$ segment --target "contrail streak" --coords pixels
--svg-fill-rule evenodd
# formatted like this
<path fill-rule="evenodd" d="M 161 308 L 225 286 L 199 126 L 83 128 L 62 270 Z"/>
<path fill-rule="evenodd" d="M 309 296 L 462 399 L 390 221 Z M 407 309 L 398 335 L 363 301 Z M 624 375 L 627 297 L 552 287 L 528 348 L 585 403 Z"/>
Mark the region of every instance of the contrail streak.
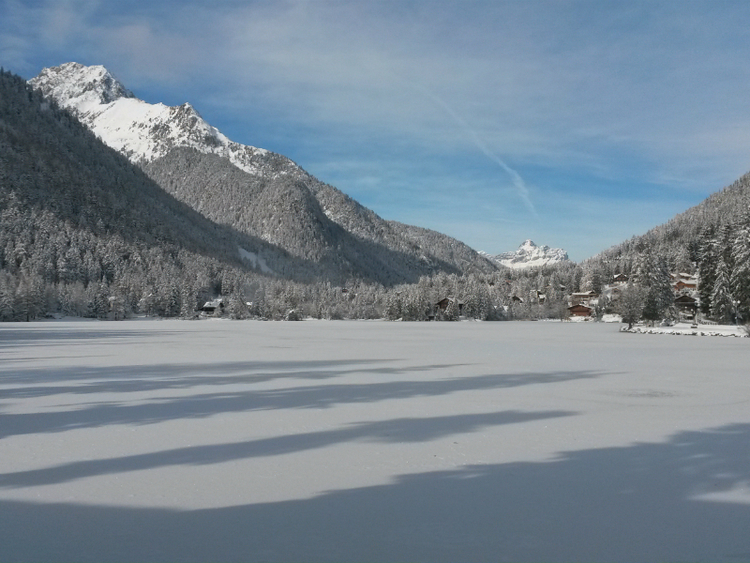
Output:
<path fill-rule="evenodd" d="M 452 107 L 439 97 L 428 90 L 423 89 L 424 93 L 437 104 L 445 110 L 465 131 L 480 151 L 492 161 L 502 168 L 510 177 L 514 186 L 517 191 L 519 196 L 532 214 L 537 218 L 539 217 L 535 207 L 531 199 L 529 191 L 523 179 L 518 172 L 509 166 L 500 158 L 491 151 L 468 122 L 455 112 Z"/>

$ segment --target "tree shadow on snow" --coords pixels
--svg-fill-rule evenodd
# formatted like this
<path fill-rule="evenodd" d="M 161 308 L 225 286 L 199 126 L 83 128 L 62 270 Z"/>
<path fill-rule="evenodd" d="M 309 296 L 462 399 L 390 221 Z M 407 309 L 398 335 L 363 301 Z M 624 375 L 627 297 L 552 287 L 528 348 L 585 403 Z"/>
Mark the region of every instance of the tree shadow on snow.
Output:
<path fill-rule="evenodd" d="M 0 368 L 0 385 L 18 385 L 18 387 L 0 390 L 0 397 L 13 398 L 28 398 L 62 394 L 125 393 L 188 388 L 207 385 L 214 386 L 261 383 L 278 379 L 326 379 L 356 373 L 399 373 L 405 370 L 388 367 L 371 367 L 377 363 L 388 363 L 397 361 L 387 359 L 363 360 L 281 361 L 249 361 L 137 365 L 131 364 L 123 366 L 78 366 L 58 368 Z M 434 369 L 441 367 L 458 367 L 459 363 L 441 366 L 424 366 L 408 369 L 419 371 Z M 50 386 L 40 386 L 49 382 Z"/>
<path fill-rule="evenodd" d="M 568 372 L 492 374 L 460 377 L 434 377 L 428 372 L 453 366 L 423 366 L 396 368 L 375 366 L 368 367 L 359 366 L 342 371 L 349 373 L 381 373 L 410 375 L 414 372 L 423 372 L 429 375 L 421 379 L 360 383 L 330 383 L 266 389 L 229 390 L 210 393 L 196 393 L 185 397 L 157 398 L 147 402 L 142 398 L 132 402 L 126 397 L 113 396 L 90 404 L 77 403 L 74 410 L 65 410 L 8 414 L 0 414 L 0 438 L 15 435 L 63 431 L 82 428 L 94 428 L 115 424 L 151 424 L 165 421 L 207 417 L 219 414 L 281 409 L 331 408 L 339 404 L 368 403 L 396 399 L 439 396 L 457 392 L 508 388 L 531 384 L 558 383 L 579 379 L 595 378 L 604 374 L 596 371 L 572 371 Z M 35 390 L 7 389 L 0 391 L 0 399 L 21 398 L 36 391 Z M 152 390 L 153 381 L 146 375 L 141 383 L 133 383 L 129 390 Z M 128 366 L 127 371 L 137 378 L 140 370 L 150 374 L 151 366 Z M 114 384 L 129 387 L 131 381 Z M 163 381 L 157 384 L 158 389 L 165 385 Z M 180 384 L 172 380 L 167 386 Z M 208 383 L 216 381 L 209 377 Z M 108 390 L 105 382 L 103 391 Z"/>
<path fill-rule="evenodd" d="M 12 473 L 0 474 L 0 489 L 55 484 L 92 476 L 182 465 L 204 465 L 260 457 L 280 455 L 320 448 L 345 442 L 413 443 L 433 440 L 450 435 L 467 433 L 494 426 L 575 415 L 577 413 L 565 411 L 523 412 L 511 411 L 502 411 L 493 413 L 471 414 L 421 418 L 407 418 L 351 424 L 339 429 L 287 435 L 243 442 L 193 446 L 116 458 L 75 462 L 49 468 Z"/>
<path fill-rule="evenodd" d="M 73 326 L 42 323 L 0 323 L 0 348 L 18 348 L 26 346 L 37 346 L 47 344 L 83 344 L 89 341 L 95 341 L 141 339 L 153 338 L 155 330 L 141 330 L 134 327 L 130 328 L 126 325 L 116 329 L 110 328 L 104 328 L 104 324 L 110 327 L 115 323 L 91 320 L 87 322 L 83 321 Z M 170 330 L 158 330 L 159 338 L 184 334 L 184 331 Z"/>
<path fill-rule="evenodd" d="M 516 561 L 742 561 L 750 560 L 750 495 L 747 482 L 750 475 L 750 424 L 735 424 L 705 431 L 680 432 L 665 442 L 565 452 L 550 461 L 470 466 L 459 469 L 401 476 L 390 484 L 325 492 L 314 498 L 199 510 L 180 510 L 0 501 L 0 559 L 7 561 Z M 709 493 L 735 494 L 736 502 L 704 498 Z M 250 475 L 237 486 L 254 486 Z"/>

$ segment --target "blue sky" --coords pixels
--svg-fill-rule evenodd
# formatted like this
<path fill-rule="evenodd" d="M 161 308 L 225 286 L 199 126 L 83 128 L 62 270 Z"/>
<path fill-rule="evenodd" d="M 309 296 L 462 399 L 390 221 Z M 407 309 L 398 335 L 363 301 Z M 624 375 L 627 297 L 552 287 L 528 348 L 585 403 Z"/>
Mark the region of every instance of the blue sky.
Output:
<path fill-rule="evenodd" d="M 385 218 L 431 228 L 460 239 L 476 249 L 494 253 L 514 249 L 525 239 L 566 249 L 573 260 L 581 260 L 667 220 L 725 186 L 750 169 L 750 2 L 742 1 L 452 1 L 218 1 L 0 0 L 0 65 L 28 79 L 44 68 L 70 61 L 104 65 L 141 99 L 173 105 L 188 101 L 209 121 L 233 140 L 285 154 L 320 179 L 341 189 Z"/>

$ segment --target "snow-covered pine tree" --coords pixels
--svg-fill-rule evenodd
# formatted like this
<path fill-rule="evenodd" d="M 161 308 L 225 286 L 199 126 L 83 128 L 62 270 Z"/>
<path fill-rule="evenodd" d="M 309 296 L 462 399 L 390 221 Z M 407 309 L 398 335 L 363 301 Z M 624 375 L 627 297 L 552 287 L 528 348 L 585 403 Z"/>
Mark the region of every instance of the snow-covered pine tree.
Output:
<path fill-rule="evenodd" d="M 719 254 L 717 239 L 715 238 L 713 230 L 709 228 L 705 228 L 701 234 L 700 241 L 699 262 L 698 266 L 699 280 L 699 284 L 698 289 L 701 313 L 707 316 L 711 314 L 712 302 L 712 298 L 717 270 Z"/>
<path fill-rule="evenodd" d="M 730 282 L 731 292 L 737 303 L 737 312 L 743 322 L 750 321 L 750 213 L 747 213 L 739 225 L 732 248 L 732 255 L 734 266 L 731 275 Z"/>
<path fill-rule="evenodd" d="M 618 298 L 616 309 L 621 316 L 624 323 L 628 323 L 628 329 L 632 328 L 632 325 L 641 320 L 644 307 L 644 300 L 646 291 L 642 288 L 630 282 L 621 293 L 619 300 Z"/>
<path fill-rule="evenodd" d="M 14 320 L 15 314 L 15 291 L 13 279 L 10 273 L 0 271 L 0 321 L 9 321 Z"/>
<path fill-rule="evenodd" d="M 734 314 L 734 307 L 730 283 L 730 273 L 729 268 L 722 255 L 719 259 L 711 299 L 711 316 L 721 322 L 731 322 Z"/>

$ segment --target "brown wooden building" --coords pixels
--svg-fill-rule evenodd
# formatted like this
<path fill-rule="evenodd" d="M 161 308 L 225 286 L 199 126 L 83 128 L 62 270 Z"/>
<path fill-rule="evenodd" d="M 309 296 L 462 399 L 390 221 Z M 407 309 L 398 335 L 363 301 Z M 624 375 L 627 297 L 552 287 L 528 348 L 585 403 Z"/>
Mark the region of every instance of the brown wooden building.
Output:
<path fill-rule="evenodd" d="M 567 308 L 571 316 L 580 317 L 590 317 L 593 312 L 593 308 L 582 304 L 577 304 Z"/>

